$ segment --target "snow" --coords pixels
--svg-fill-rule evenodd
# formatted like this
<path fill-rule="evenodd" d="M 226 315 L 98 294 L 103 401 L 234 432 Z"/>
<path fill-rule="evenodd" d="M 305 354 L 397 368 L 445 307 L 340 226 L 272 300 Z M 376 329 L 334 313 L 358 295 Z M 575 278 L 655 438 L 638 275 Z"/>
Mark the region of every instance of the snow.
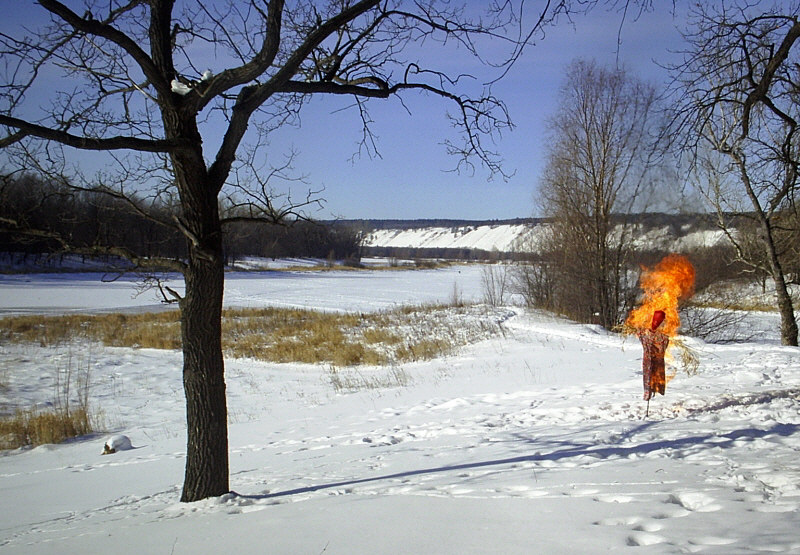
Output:
<path fill-rule="evenodd" d="M 373 231 L 364 238 L 362 245 L 369 247 L 460 249 L 475 249 L 488 251 L 511 252 L 519 251 L 521 243 L 527 237 L 536 237 L 546 228 L 542 226 L 532 227 L 524 224 L 499 224 L 491 225 L 461 226 L 452 228 L 446 227 L 430 227 L 411 229 L 386 229 Z"/>
<path fill-rule="evenodd" d="M 481 266 L 458 265 L 448 270 L 402 271 L 400 280 L 397 272 L 381 270 L 367 271 L 340 271 L 288 270 L 271 272 L 235 271 L 226 273 L 225 307 L 255 307 L 270 305 L 288 308 L 312 308 L 336 311 L 365 311 L 386 309 L 409 303 L 449 302 L 455 295 L 468 302 L 481 300 Z M 0 314 L 84 312 L 87 306 L 95 311 L 148 310 L 163 308 L 159 294 L 155 289 L 140 290 L 136 277 L 126 276 L 106 283 L 107 274 L 85 272 L 56 274 L 21 274 L 0 276 Z M 295 260 L 276 263 L 274 267 L 308 266 L 316 262 Z M 172 276 L 163 283 L 182 293 L 183 289 L 182 279 Z"/>
<path fill-rule="evenodd" d="M 191 87 L 181 82 L 174 78 L 171 82 L 171 88 L 172 92 L 179 94 L 179 95 L 184 96 L 192 91 Z"/>
<path fill-rule="evenodd" d="M 381 229 L 373 231 L 365 236 L 362 243 L 365 247 L 401 248 L 457 249 L 473 249 L 491 252 L 538 252 L 547 232 L 548 224 L 538 224 L 533 226 L 526 224 L 498 224 L 494 225 L 474 225 L 450 227 L 427 227 L 407 229 Z M 685 252 L 696 248 L 709 247 L 726 243 L 727 239 L 724 233 L 717 229 L 698 231 L 682 230 L 680 235 L 676 235 L 675 230 L 668 226 L 638 230 L 638 236 L 634 243 L 637 248 L 646 249 L 655 248 L 680 252 Z M 621 232 L 622 228 L 618 228 L 616 232 Z"/>
<path fill-rule="evenodd" d="M 330 367 L 227 359 L 232 494 L 189 504 L 178 503 L 186 449 L 180 352 L 103 347 L 78 343 L 53 347 L 0 344 L 0 407 L 45 403 L 52 398 L 55 370 L 69 364 L 91 370 L 90 404 L 107 422 L 106 434 L 60 444 L 0 454 L 0 549 L 4 553 L 308 553 L 312 554 L 491 553 L 604 553 L 636 548 L 636 553 L 800 553 L 800 351 L 777 342 L 778 317 L 773 313 L 752 313 L 748 325 L 773 332 L 758 342 L 718 345 L 684 337 L 701 361 L 696 375 L 677 374 L 644 418 L 639 341 L 521 307 L 509 307 L 503 334 L 469 346 L 448 357 L 394 367 L 342 368 L 339 372 L 378 377 L 403 372 L 407 385 L 342 392 L 333 389 Z M 224 301 L 230 306 L 315 306 L 328 310 L 377 310 L 402 304 L 449 300 L 455 289 L 467 300 L 480 299 L 480 266 L 455 266 L 447 269 L 410 271 L 230 273 Z M 137 296 L 133 281 L 101 282 L 99 274 L 0 276 L 0 311 L 7 313 L 154 308 L 157 303 L 152 291 Z M 134 448 L 102 457 L 103 443 L 115 434 L 128 437 Z"/>
<path fill-rule="evenodd" d="M 108 438 L 104 444 L 102 454 L 115 454 L 116 452 L 128 450 L 132 449 L 133 447 L 130 440 L 126 435 L 118 434 Z"/>

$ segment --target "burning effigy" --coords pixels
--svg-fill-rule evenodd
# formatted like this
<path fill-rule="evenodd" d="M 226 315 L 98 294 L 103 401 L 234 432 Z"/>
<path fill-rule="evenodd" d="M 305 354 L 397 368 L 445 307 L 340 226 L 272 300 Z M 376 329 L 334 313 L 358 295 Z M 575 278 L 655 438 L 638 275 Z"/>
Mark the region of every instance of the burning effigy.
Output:
<path fill-rule="evenodd" d="M 669 345 L 669 336 L 658 329 L 665 318 L 665 310 L 656 310 L 653 314 L 652 323 L 648 329 L 638 330 L 637 333 L 643 348 L 642 370 L 644 391 L 643 398 L 649 401 L 656 392 L 664 396 L 666 385 L 666 364 L 665 359 L 666 351 Z"/>
<path fill-rule="evenodd" d="M 642 343 L 643 351 L 642 367 L 643 377 L 644 399 L 648 401 L 657 393 L 664 395 L 668 378 L 666 374 L 666 357 L 670 342 L 680 327 L 679 304 L 691 297 L 694 291 L 695 269 L 684 255 L 671 254 L 663 258 L 654 268 L 644 268 L 640 280 L 642 296 L 639 306 L 630 312 L 625 324 L 626 332 L 636 334 Z"/>

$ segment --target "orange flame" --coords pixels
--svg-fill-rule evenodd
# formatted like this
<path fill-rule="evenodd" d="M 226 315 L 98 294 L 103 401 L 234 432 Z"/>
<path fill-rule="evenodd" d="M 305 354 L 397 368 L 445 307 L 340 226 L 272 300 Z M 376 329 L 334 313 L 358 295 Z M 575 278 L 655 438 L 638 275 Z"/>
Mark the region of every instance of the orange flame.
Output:
<path fill-rule="evenodd" d="M 640 281 L 640 286 L 643 291 L 643 297 L 640 305 L 630 313 L 626 321 L 626 326 L 636 331 L 650 328 L 654 312 L 658 310 L 664 310 L 666 317 L 659 330 L 669 336 L 674 336 L 681 325 L 678 310 L 678 303 L 691 297 L 694 291 L 695 271 L 693 266 L 685 256 L 674 254 L 665 256 L 653 269 L 644 268 Z"/>

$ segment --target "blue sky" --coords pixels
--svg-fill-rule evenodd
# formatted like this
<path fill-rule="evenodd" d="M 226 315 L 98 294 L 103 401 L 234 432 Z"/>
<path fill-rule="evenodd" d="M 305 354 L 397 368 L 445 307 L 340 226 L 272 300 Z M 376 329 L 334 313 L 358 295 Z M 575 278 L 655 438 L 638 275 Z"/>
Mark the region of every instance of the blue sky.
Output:
<path fill-rule="evenodd" d="M 292 197 L 304 199 L 307 189 L 323 190 L 324 207 L 310 215 L 319 218 L 411 219 L 442 218 L 486 220 L 532 216 L 536 189 L 542 168 L 546 118 L 554 113 L 564 69 L 576 57 L 593 58 L 612 67 L 618 61 L 636 75 L 662 85 L 667 77 L 653 61 L 669 61 L 669 50 L 681 48 L 680 36 L 675 27 L 679 22 L 671 12 L 672 2 L 656 1 L 657 8 L 635 20 L 630 15 L 622 28 L 618 53 L 617 42 L 621 13 L 602 8 L 548 30 L 545 37 L 528 50 L 492 91 L 506 102 L 516 127 L 496 145 L 508 173 L 515 172 L 511 179 L 487 179 L 487 170 L 478 166 L 474 174 L 449 172 L 457 161 L 447 155 L 441 141 L 454 135 L 444 115 L 450 106 L 442 100 L 413 93 L 404 97 L 405 108 L 397 99 L 370 101 L 369 106 L 380 157 L 362 155 L 354 160 L 361 131 L 358 112 L 347 108 L 353 100 L 337 96 L 313 99 L 303 108 L 301 128 L 284 128 L 270 137 L 268 156 L 278 162 L 287 151 L 296 150 L 295 170 L 306 177 L 308 186 L 293 184 Z M 16 10 L 14 19 L 32 22 L 31 16 L 42 11 L 26 2 Z M 458 57 L 446 61 L 466 73 L 478 72 L 471 59 Z M 76 161 L 85 155 L 74 152 Z"/>
<path fill-rule="evenodd" d="M 395 101 L 381 101 L 371 104 L 381 158 L 361 158 L 351 163 L 359 136 L 355 112 L 331 113 L 349 101 L 331 98 L 313 104 L 303 118 L 303 128 L 285 133 L 271 144 L 275 147 L 295 147 L 299 152 L 297 167 L 305 171 L 315 186 L 323 185 L 327 202 L 321 218 L 332 215 L 347 218 L 403 218 L 503 219 L 532 216 L 534 209 L 534 197 L 543 162 L 542 148 L 545 140 L 545 121 L 555 110 L 564 69 L 576 57 L 592 58 L 612 66 L 617 63 L 617 35 L 621 15 L 598 8 L 587 16 L 549 30 L 546 37 L 527 50 L 524 56 L 493 90 L 506 101 L 516 128 L 496 146 L 505 161 L 505 168 L 515 176 L 505 181 L 498 176 L 489 182 L 484 168 L 477 168 L 474 175 L 446 172 L 456 164 L 439 143 L 451 131 L 444 117 L 447 105 L 435 99 L 407 101 L 413 107 L 411 116 Z M 653 60 L 664 62 L 682 45 L 669 2 L 656 2 L 662 6 L 634 21 L 629 19 L 622 28 L 619 61 L 636 75 L 659 84 L 666 82 L 666 75 Z"/>

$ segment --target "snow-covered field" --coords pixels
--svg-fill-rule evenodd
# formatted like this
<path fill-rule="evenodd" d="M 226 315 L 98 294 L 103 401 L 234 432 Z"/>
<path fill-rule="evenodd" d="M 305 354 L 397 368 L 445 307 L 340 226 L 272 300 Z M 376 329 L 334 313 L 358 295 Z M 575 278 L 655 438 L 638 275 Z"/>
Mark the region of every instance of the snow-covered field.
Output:
<path fill-rule="evenodd" d="M 91 404 L 105 415 L 109 434 L 0 455 L 0 553 L 274 553 L 285 554 L 526 553 L 800 553 L 800 349 L 779 346 L 775 314 L 754 314 L 749 324 L 774 331 L 761 342 L 718 346 L 687 339 L 701 361 L 697 375 L 677 374 L 644 418 L 638 341 L 512 306 L 501 336 L 474 344 L 447 358 L 387 368 L 338 369 L 356 383 L 387 384 L 345 392 L 332 387 L 330 367 L 227 360 L 232 494 L 192 504 L 178 503 L 183 474 L 185 433 L 179 353 L 72 344 L 50 349 L 29 345 L 0 345 L 0 398 L 4 406 L 51 400 L 56 372 L 66 367 L 91 369 Z M 481 298 L 479 266 L 426 271 L 229 274 L 226 304 L 308 306 L 334 310 L 375 310 L 398 304 L 451 299 L 455 289 L 466 300 Z M 96 275 L 0 276 L 0 311 L 7 313 L 155 307 L 152 291 L 136 298 L 130 281 L 101 284 Z M 106 436 L 121 433 L 131 438 L 134 449 L 101 456 Z M 391 386 L 400 374 L 406 385 Z"/>

